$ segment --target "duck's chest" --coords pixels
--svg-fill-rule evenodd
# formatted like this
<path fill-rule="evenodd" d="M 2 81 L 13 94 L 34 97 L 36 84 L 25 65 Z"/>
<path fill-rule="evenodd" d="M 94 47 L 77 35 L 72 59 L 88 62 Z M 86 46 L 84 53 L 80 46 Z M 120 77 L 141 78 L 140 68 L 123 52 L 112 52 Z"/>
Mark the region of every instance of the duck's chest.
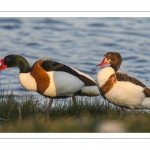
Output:
<path fill-rule="evenodd" d="M 96 79 L 98 87 L 100 88 L 104 87 L 103 90 L 105 87 L 105 91 L 107 88 L 107 91 L 110 87 L 111 85 L 111 88 L 114 83 L 112 82 L 116 82 L 116 80 L 115 71 L 110 67 L 106 67 L 108 68 L 104 68 L 99 71 L 97 75 L 97 79 Z"/>
<path fill-rule="evenodd" d="M 36 81 L 33 76 L 32 77 L 30 73 L 20 73 L 19 76 L 19 80 L 21 84 L 25 89 L 33 91 L 37 91 L 37 85 Z"/>

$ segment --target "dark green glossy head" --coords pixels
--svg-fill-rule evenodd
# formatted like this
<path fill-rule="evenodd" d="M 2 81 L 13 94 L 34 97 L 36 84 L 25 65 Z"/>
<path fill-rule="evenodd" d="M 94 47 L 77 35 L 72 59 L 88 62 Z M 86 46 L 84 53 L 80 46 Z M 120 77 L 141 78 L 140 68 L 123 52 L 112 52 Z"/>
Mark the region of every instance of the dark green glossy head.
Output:
<path fill-rule="evenodd" d="M 5 57 L 5 58 L 0 60 L 1 63 L 0 70 L 3 70 L 10 67 L 18 67 L 20 69 L 20 73 L 26 73 L 30 71 L 30 67 L 26 59 L 23 57 L 19 55 L 8 55 L 6 56 Z"/>

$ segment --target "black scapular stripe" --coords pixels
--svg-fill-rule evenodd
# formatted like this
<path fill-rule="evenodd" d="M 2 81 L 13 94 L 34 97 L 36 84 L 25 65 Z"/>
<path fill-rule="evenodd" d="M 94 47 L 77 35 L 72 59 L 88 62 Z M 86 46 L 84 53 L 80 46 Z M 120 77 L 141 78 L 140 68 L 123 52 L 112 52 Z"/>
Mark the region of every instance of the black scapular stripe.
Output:
<path fill-rule="evenodd" d="M 138 85 L 142 87 L 146 87 L 143 83 L 135 78 L 123 73 L 119 72 L 117 72 L 116 75 L 118 81 L 126 81 L 124 82 L 128 81 L 134 84 Z"/>
<path fill-rule="evenodd" d="M 43 61 L 42 65 L 41 65 L 45 71 L 61 71 L 66 72 L 73 75 L 77 77 L 87 86 L 97 85 L 96 84 L 96 83 L 90 79 L 85 76 L 78 73 L 77 71 L 70 67 L 64 64 L 50 60 L 47 60 Z"/>

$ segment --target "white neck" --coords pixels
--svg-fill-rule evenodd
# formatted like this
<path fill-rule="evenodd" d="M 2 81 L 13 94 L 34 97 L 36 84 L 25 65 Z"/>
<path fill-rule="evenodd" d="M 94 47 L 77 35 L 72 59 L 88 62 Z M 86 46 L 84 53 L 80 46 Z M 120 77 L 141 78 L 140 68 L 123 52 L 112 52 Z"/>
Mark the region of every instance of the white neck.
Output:
<path fill-rule="evenodd" d="M 103 68 L 98 72 L 97 77 L 97 83 L 100 88 L 108 79 L 111 75 L 115 73 L 114 69 L 111 67 L 107 67 Z"/>

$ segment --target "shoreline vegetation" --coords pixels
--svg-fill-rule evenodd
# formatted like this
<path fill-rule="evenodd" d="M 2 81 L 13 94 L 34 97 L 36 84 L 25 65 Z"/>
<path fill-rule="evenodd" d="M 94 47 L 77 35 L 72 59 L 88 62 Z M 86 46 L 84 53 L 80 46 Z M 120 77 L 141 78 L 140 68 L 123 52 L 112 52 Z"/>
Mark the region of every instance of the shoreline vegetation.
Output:
<path fill-rule="evenodd" d="M 49 113 L 46 113 L 46 105 L 40 104 L 39 100 L 36 100 L 33 95 L 27 95 L 19 94 L 18 96 L 13 94 L 13 90 L 11 91 L 6 91 L 1 89 L 0 98 L 0 132 L 7 132 L 16 133 L 21 132 L 25 133 L 42 132 L 67 133 L 73 132 L 76 133 L 98 133 L 96 132 L 104 133 L 108 132 L 109 133 L 116 133 L 121 132 L 133 133 L 150 132 L 150 115 L 148 110 L 137 110 L 135 116 L 132 115 L 130 110 L 125 109 L 124 114 L 120 117 L 120 108 L 109 103 L 100 96 L 94 97 L 83 97 L 77 96 L 77 102 L 74 104 L 71 98 L 63 99 L 62 101 L 56 100 L 53 107 L 51 107 Z"/>

